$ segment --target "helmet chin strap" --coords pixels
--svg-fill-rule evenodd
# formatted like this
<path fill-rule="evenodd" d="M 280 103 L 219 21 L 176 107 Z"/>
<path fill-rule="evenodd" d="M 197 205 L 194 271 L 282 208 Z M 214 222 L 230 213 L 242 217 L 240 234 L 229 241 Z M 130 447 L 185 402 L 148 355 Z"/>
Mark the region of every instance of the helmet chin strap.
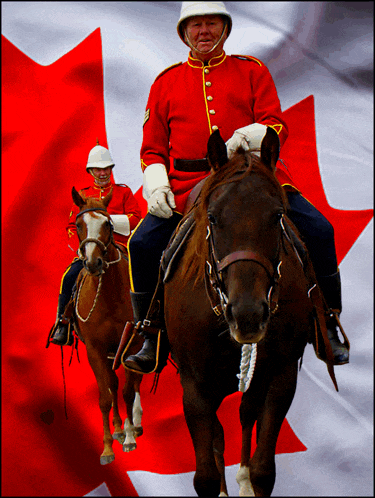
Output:
<path fill-rule="evenodd" d="M 226 22 L 222 32 L 222 33 L 219 39 L 215 45 L 207 52 L 200 51 L 200 50 L 192 45 L 187 34 L 187 30 L 185 27 L 184 34 L 186 42 L 191 49 L 196 52 L 200 54 L 205 55 L 210 53 L 216 49 L 217 47 L 221 42 L 226 32 L 227 24 Z"/>
<path fill-rule="evenodd" d="M 102 187 L 108 184 L 110 180 L 110 175 L 107 176 L 103 178 L 97 178 L 90 169 L 90 173 L 93 177 L 94 178 L 94 182 L 97 186 Z"/>
<path fill-rule="evenodd" d="M 110 179 L 110 174 L 108 177 L 97 179 L 99 178 L 95 178 L 95 180 L 94 180 L 97 185 L 101 187 L 106 185 L 108 184 Z"/>

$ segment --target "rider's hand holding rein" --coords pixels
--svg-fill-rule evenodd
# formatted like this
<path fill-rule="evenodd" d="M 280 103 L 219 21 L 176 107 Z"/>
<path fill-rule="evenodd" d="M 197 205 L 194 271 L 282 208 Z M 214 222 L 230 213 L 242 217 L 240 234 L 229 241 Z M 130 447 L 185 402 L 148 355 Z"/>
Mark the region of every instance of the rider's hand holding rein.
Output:
<path fill-rule="evenodd" d="M 165 165 L 160 163 L 155 163 L 148 166 L 144 172 L 143 181 L 143 194 L 148 204 L 148 210 L 151 214 L 161 218 L 169 218 L 173 215 L 173 211 L 176 207 L 173 193 L 170 187 Z"/>
<path fill-rule="evenodd" d="M 256 123 L 237 129 L 233 134 L 233 135 L 226 143 L 228 158 L 231 159 L 236 150 L 241 146 L 245 150 L 253 150 L 256 155 L 260 156 L 260 149 L 262 141 L 265 135 L 267 130 L 267 126 L 262 124 Z"/>

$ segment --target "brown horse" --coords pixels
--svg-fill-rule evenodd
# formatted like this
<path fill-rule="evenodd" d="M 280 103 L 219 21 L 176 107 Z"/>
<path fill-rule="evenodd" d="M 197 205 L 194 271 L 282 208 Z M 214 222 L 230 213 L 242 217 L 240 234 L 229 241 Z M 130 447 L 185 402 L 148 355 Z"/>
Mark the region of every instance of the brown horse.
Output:
<path fill-rule="evenodd" d="M 314 308 L 309 294 L 316 285 L 306 278 L 302 260 L 293 241 L 295 229 L 287 218 L 287 198 L 274 173 L 279 149 L 277 133 L 269 127 L 262 144 L 260 157 L 240 148 L 232 159 L 228 160 L 225 144 L 217 130 L 208 141 L 208 156 L 211 172 L 204 185 L 195 212 L 195 228 L 174 274 L 165 284 L 165 318 L 172 354 L 179 368 L 183 390 L 183 409 L 196 454 L 195 490 L 199 496 L 227 495 L 224 471 L 224 435 L 216 412 L 224 397 L 238 390 L 238 377 L 242 345 L 257 344 L 257 361 L 250 385 L 243 395 L 240 408 L 243 442 L 240 468 L 237 475 L 241 495 L 267 496 L 271 494 L 275 480 L 275 446 L 281 426 L 293 399 L 296 387 L 298 361 L 314 331 Z M 257 446 L 250 460 L 251 432 L 257 422 Z M 311 276 L 313 271 L 307 257 Z"/>
<path fill-rule="evenodd" d="M 127 414 L 123 429 L 118 407 L 118 378 L 113 368 L 113 356 L 117 350 L 126 321 L 132 320 L 132 308 L 130 300 L 130 284 L 127 257 L 113 241 L 113 226 L 107 208 L 112 196 L 112 190 L 103 200 L 83 197 L 73 188 L 72 193 L 73 201 L 81 209 L 76 218 L 77 233 L 80 243 L 79 252 L 85 266 L 77 280 L 77 292 L 74 311 L 74 329 L 79 337 L 85 344 L 89 363 L 95 375 L 99 390 L 99 404 L 103 419 L 104 449 L 100 459 L 101 465 L 111 463 L 115 457 L 112 446 L 114 438 L 123 444 L 124 451 L 130 451 L 136 448 L 135 438 L 142 434 L 141 418 L 142 414 L 139 389 L 142 376 L 132 372 L 127 372 L 123 393 Z M 114 435 L 111 435 L 109 419 L 111 408 L 113 408 Z M 136 353 L 140 349 L 140 344 L 134 344 Z"/>

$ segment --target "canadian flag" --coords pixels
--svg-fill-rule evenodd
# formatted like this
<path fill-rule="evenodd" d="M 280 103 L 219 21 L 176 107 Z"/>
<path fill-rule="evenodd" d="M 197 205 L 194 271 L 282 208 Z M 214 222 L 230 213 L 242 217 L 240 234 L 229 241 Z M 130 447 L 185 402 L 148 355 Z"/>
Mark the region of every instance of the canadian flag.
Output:
<path fill-rule="evenodd" d="M 179 378 L 172 364 L 163 370 L 155 395 L 150 393 L 154 377 L 145 375 L 141 388 L 144 433 L 135 452 L 124 453 L 118 444 L 114 463 L 100 467 L 99 456 L 102 450 L 102 424 L 96 383 L 82 344 L 69 365 L 70 349 L 65 347 L 63 361 L 59 347 L 45 349 L 46 337 L 55 317 L 61 275 L 72 258 L 64 231 L 71 205 L 70 187 L 82 188 L 87 184 L 86 159 L 97 138 L 110 149 L 116 164 L 114 171 L 116 182 L 129 184 L 143 206 L 139 157 L 144 109 L 153 79 L 168 65 L 187 58 L 186 47 L 178 41 L 175 30 L 181 4 L 175 2 L 2 2 L 2 82 L 2 494 L 8 496 L 195 496 L 193 485 L 194 451 L 183 416 Z M 371 3 L 261 2 L 230 2 L 227 6 L 233 16 L 233 31 L 226 45 L 227 52 L 254 55 L 265 62 L 273 75 L 291 133 L 281 155 L 302 192 L 334 225 L 343 289 L 342 323 L 351 341 L 350 365 L 335 368 L 339 391 L 335 392 L 324 363 L 316 358 L 311 345 L 306 348 L 295 397 L 277 443 L 275 496 L 372 496 L 372 377 L 373 236 L 372 183 L 372 87 L 369 83 L 372 22 Z M 240 458 L 241 434 L 238 411 L 241 393 L 227 397 L 217 412 L 225 430 L 228 490 L 231 495 L 239 495 L 235 477 Z M 126 375 L 119 369 L 120 384 Z M 64 385 L 68 419 L 65 414 Z"/>

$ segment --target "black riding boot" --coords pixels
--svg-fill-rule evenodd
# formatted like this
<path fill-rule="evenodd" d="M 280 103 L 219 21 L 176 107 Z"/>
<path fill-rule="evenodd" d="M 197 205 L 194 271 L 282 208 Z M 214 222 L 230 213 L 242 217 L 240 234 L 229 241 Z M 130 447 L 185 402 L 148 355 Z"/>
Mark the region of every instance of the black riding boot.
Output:
<path fill-rule="evenodd" d="M 68 346 L 72 345 L 74 340 L 72 334 L 69 334 L 69 322 L 65 323 L 63 321 L 62 316 L 65 310 L 66 305 L 68 301 L 64 294 L 60 294 L 58 299 L 57 320 L 56 318 L 57 323 L 56 328 L 51 341 L 54 344 L 58 345 L 63 346 L 67 345 Z"/>
<path fill-rule="evenodd" d="M 326 321 L 328 338 L 332 347 L 335 365 L 341 365 L 349 362 L 349 351 L 345 345 L 341 343 L 338 337 L 337 322 L 335 315 L 339 316 L 342 310 L 341 293 L 341 285 L 340 274 L 339 271 L 337 273 L 327 276 L 321 277 L 317 277 L 319 285 L 331 313 Z"/>
<path fill-rule="evenodd" d="M 148 333 L 143 330 L 142 334 L 145 338 L 143 346 L 141 350 L 137 354 L 129 356 L 124 362 L 124 366 L 133 370 L 137 370 L 146 374 L 152 372 L 156 366 L 157 356 L 157 335 L 146 334 Z M 154 293 L 146 292 L 130 292 L 135 324 L 143 321 L 146 317 Z"/>

